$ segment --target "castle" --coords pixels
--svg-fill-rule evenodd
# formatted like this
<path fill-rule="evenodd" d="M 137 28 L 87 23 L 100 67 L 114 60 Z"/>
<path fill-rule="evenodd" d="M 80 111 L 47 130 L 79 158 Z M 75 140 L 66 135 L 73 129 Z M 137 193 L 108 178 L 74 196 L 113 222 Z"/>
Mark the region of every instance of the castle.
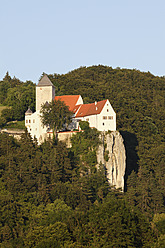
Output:
<path fill-rule="evenodd" d="M 107 176 L 109 183 L 117 188 L 120 188 L 123 192 L 124 188 L 124 177 L 126 165 L 126 158 L 124 145 L 122 137 L 118 131 L 116 131 L 116 114 L 113 109 L 108 99 L 102 101 L 96 102 L 89 104 L 83 104 L 83 98 L 79 95 L 73 95 L 55 96 L 55 87 L 46 75 L 44 75 L 36 87 L 36 112 L 32 113 L 30 108 L 26 111 L 25 116 L 25 125 L 32 138 L 36 137 L 39 145 L 52 134 L 51 130 L 47 127 L 42 125 L 40 114 L 41 105 L 47 102 L 51 102 L 53 100 L 60 100 L 64 102 L 69 108 L 73 112 L 72 121 L 68 128 L 70 128 L 70 131 L 64 132 L 65 131 L 58 132 L 58 136 L 59 140 L 65 141 L 67 147 L 71 147 L 70 139 L 75 132 L 74 129 L 79 129 L 79 121 L 88 121 L 91 128 L 93 127 L 103 132 L 109 130 L 115 132 L 108 133 L 104 135 L 104 139 L 103 143 L 98 146 L 97 155 L 98 167 L 100 163 L 104 165 L 107 170 Z M 107 162 L 104 156 L 105 150 L 109 153 Z M 103 146 L 106 141 L 106 148 Z"/>
<path fill-rule="evenodd" d="M 32 138 L 36 137 L 40 145 L 47 138 L 50 131 L 48 127 L 42 125 L 40 114 L 41 105 L 47 102 L 51 102 L 53 100 L 60 100 L 64 102 L 69 108 L 73 113 L 72 121 L 70 125 L 69 124 L 69 128 L 72 132 L 75 129 L 79 129 L 79 121 L 88 121 L 91 128 L 93 127 L 101 131 L 116 131 L 116 114 L 111 105 L 108 99 L 101 101 L 89 104 L 83 104 L 83 98 L 79 95 L 73 95 L 55 96 L 55 87 L 47 76 L 48 75 L 44 75 L 36 87 L 36 112 L 32 113 L 30 108 L 26 111 L 25 116 L 25 125 L 29 133 L 31 134 Z"/>

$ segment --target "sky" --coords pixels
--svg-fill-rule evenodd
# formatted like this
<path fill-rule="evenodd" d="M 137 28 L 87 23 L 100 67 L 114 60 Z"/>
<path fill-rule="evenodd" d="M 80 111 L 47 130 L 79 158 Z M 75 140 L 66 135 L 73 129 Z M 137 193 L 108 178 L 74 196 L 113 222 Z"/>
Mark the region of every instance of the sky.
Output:
<path fill-rule="evenodd" d="M 165 75 L 165 0 L 4 0 L 0 0 L 0 80 L 2 80 L 8 70 L 11 77 L 14 76 L 24 82 L 30 80 L 37 83 L 43 72 L 50 74 L 58 73 L 63 74 L 83 66 L 90 66 L 100 64 L 110 66 L 113 68 L 117 67 L 131 69 L 135 69 L 146 72 L 150 71 L 153 75 L 160 76 Z"/>

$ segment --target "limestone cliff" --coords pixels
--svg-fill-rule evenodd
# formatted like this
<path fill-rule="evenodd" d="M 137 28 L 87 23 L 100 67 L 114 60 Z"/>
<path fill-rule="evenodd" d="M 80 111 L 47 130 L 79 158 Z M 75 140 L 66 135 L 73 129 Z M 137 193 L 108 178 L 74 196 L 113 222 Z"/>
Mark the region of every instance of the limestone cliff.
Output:
<path fill-rule="evenodd" d="M 120 187 L 123 192 L 124 190 L 124 178 L 126 166 L 126 154 L 122 136 L 121 135 L 118 131 L 114 131 L 112 132 L 104 135 L 103 133 L 101 136 L 102 144 L 98 146 L 97 155 L 98 166 L 101 162 L 104 165 L 107 171 L 107 177 L 110 184 L 110 185 L 115 186 L 116 189 Z"/>

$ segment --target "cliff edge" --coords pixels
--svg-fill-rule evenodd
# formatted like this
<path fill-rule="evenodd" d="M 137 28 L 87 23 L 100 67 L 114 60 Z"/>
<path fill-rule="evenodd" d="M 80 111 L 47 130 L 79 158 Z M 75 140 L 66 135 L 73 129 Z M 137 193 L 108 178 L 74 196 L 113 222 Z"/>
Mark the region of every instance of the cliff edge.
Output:
<path fill-rule="evenodd" d="M 123 138 L 122 138 L 121 134 L 117 131 L 113 131 L 113 132 L 105 134 L 102 133 L 101 137 L 102 143 L 98 148 L 97 153 L 97 155 L 98 167 L 100 163 L 104 165 L 106 169 L 107 177 L 110 185 L 116 187 L 114 188 L 119 189 L 120 188 L 123 192 L 124 190 L 124 178 L 126 166 L 126 155 Z"/>

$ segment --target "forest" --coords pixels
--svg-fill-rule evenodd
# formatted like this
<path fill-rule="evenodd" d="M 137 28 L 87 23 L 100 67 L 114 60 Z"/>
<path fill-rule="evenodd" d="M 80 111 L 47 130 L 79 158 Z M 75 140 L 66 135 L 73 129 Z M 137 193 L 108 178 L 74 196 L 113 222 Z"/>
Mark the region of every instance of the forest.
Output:
<path fill-rule="evenodd" d="M 72 148 L 67 148 L 64 143 L 51 140 L 46 141 L 38 147 L 36 140 L 32 140 L 26 130 L 19 141 L 5 134 L 0 134 L 0 243 L 2 248 L 11 247 L 67 247 L 105 247 L 109 248 L 132 247 L 165 248 L 165 143 L 165 108 L 164 97 L 165 77 L 154 76 L 149 72 L 141 72 L 137 70 L 123 69 L 99 65 L 88 67 L 81 67 L 66 74 L 59 75 L 55 73 L 48 75 L 51 81 L 55 85 L 56 95 L 81 95 L 85 103 L 109 99 L 117 115 L 117 129 L 123 137 L 126 150 L 126 158 L 125 189 L 124 193 L 116 190 L 108 184 L 103 164 L 97 171 L 96 149 L 99 142 L 99 132 L 88 127 L 82 132 L 72 138 Z M 6 107 L 1 111 L 0 122 L 0 127 L 5 129 L 8 122 L 24 120 L 24 114 L 29 106 L 35 112 L 35 84 L 30 81 L 22 82 L 16 78 L 11 78 L 8 72 L 0 83 L 0 105 Z"/>

